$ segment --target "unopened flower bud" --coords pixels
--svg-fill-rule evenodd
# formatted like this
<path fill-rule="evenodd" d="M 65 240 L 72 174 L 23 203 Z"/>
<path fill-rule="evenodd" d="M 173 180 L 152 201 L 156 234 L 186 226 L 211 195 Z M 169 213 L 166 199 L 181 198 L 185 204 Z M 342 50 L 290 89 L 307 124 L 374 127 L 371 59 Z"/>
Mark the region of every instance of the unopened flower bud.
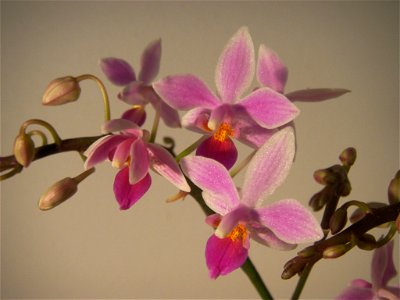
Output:
<path fill-rule="evenodd" d="M 339 208 L 339 209 L 335 211 L 335 212 L 332 216 L 329 223 L 329 227 L 331 231 L 332 234 L 335 234 L 343 229 L 347 222 L 347 210 L 343 208 Z"/>
<path fill-rule="evenodd" d="M 75 101 L 79 98 L 81 90 L 80 86 L 78 82 L 75 77 L 69 76 L 58 78 L 50 82 L 45 91 L 42 100 L 42 105 L 59 105 L 74 101 Z"/>
<path fill-rule="evenodd" d="M 303 249 L 297 253 L 299 257 L 307 258 L 313 256 L 316 252 L 314 247 L 312 246 L 308 246 L 310 247 L 307 247 Z"/>
<path fill-rule="evenodd" d="M 330 201 L 334 195 L 334 191 L 331 186 L 326 186 L 319 192 L 313 195 L 309 202 L 309 206 L 315 211 L 318 211 L 323 208 L 326 203 Z"/>
<path fill-rule="evenodd" d="M 325 185 L 332 184 L 336 182 L 336 177 L 333 172 L 329 169 L 321 169 L 316 171 L 315 171 L 313 175 L 315 180 L 319 183 Z"/>
<path fill-rule="evenodd" d="M 284 266 L 284 270 L 281 275 L 281 278 L 284 279 L 289 279 L 295 275 L 301 272 L 302 272 L 306 265 L 307 261 L 307 260 L 301 257 L 297 256 L 287 262 Z"/>
<path fill-rule="evenodd" d="M 400 201 L 400 170 L 399 170 L 391 181 L 388 188 L 388 199 L 390 204 L 394 204 Z"/>
<path fill-rule="evenodd" d="M 352 166 L 354 163 L 356 159 L 356 149 L 352 147 L 349 147 L 342 152 L 339 157 L 340 161 L 346 166 Z"/>
<path fill-rule="evenodd" d="M 355 223 L 364 218 L 367 213 L 368 212 L 364 209 L 360 207 L 358 207 L 352 214 L 349 219 L 351 223 Z M 386 204 L 379 202 L 370 202 L 365 204 L 369 205 L 368 206 L 368 207 L 373 209 L 376 208 L 381 208 L 387 206 Z"/>
<path fill-rule="evenodd" d="M 42 196 L 39 201 L 39 208 L 42 210 L 48 210 L 53 208 L 60 204 L 71 197 L 77 192 L 78 187 L 78 183 L 74 178 L 67 177 L 57 182 L 50 187 Z"/>
<path fill-rule="evenodd" d="M 34 157 L 35 153 L 35 148 L 34 143 L 30 136 L 24 133 L 17 136 L 14 143 L 14 149 L 13 151 L 16 159 L 18 163 L 27 168 L 32 161 Z"/>
<path fill-rule="evenodd" d="M 356 239 L 356 244 L 360 249 L 365 250 L 372 250 L 376 248 L 376 240 L 374 236 L 366 233 Z"/>
<path fill-rule="evenodd" d="M 339 257 L 345 254 L 345 253 L 351 249 L 351 245 L 349 244 L 341 244 L 333 246 L 326 248 L 323 252 L 323 258 L 330 259 Z"/>

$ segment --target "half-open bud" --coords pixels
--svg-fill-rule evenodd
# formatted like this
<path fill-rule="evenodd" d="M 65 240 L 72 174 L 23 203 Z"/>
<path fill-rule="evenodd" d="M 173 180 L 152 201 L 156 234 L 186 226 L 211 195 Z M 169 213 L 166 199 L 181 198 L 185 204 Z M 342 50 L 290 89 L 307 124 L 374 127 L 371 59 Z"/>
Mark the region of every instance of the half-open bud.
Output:
<path fill-rule="evenodd" d="M 30 136 L 24 133 L 22 133 L 17 136 L 14 142 L 14 147 L 13 151 L 16 159 L 18 163 L 25 167 L 28 167 L 30 163 L 31 163 L 34 157 L 35 153 L 35 148 L 34 143 Z"/>
<path fill-rule="evenodd" d="M 45 91 L 42 100 L 42 105 L 59 105 L 74 101 L 78 99 L 80 95 L 81 89 L 77 79 L 71 76 L 67 76 L 65 77 L 57 78 L 50 82 Z"/>

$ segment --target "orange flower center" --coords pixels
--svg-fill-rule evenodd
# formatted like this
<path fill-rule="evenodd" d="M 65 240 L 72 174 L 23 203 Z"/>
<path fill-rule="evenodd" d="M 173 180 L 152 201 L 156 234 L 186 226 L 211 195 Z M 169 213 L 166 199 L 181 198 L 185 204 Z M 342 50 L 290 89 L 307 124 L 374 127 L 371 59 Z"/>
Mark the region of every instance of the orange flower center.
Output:
<path fill-rule="evenodd" d="M 228 237 L 233 241 L 237 241 L 235 240 L 239 239 L 243 241 L 246 238 L 248 233 L 246 228 L 245 225 L 241 224 L 239 224 L 228 234 L 227 238 Z"/>
<path fill-rule="evenodd" d="M 213 136 L 217 141 L 224 142 L 228 137 L 232 137 L 233 135 L 233 131 L 228 123 L 224 122 L 223 122 L 215 132 Z"/>

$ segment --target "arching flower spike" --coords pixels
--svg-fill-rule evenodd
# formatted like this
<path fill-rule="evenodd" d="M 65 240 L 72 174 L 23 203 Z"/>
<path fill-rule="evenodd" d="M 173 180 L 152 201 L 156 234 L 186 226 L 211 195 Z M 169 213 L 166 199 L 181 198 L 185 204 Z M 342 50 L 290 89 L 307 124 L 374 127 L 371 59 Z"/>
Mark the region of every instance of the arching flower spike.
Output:
<path fill-rule="evenodd" d="M 293 130 L 289 127 L 274 134 L 257 152 L 250 163 L 246 172 L 242 190 L 238 191 L 226 168 L 217 161 L 203 157 L 195 156 L 182 159 L 181 164 L 184 173 L 198 186 L 203 190 L 202 195 L 207 205 L 217 213 L 207 218 L 207 223 L 216 228 L 215 235 L 211 236 L 207 243 L 206 250 L 206 259 L 210 274 L 212 278 L 227 274 L 241 266 L 246 261 L 250 238 L 270 247 L 281 250 L 286 250 L 294 248 L 296 244 L 310 242 L 320 239 L 323 235 L 321 228 L 314 216 L 295 199 L 284 199 L 265 206 L 260 206 L 263 199 L 271 195 L 287 176 L 293 160 L 294 152 L 294 137 Z"/>

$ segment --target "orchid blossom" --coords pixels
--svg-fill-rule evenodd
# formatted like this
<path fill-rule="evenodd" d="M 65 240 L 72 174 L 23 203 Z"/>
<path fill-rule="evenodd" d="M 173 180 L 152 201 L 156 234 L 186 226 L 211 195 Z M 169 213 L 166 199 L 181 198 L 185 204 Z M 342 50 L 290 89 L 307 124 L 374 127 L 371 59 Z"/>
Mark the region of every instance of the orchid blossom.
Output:
<path fill-rule="evenodd" d="M 351 282 L 350 286 L 343 291 L 336 299 L 339 300 L 373 300 L 377 299 L 394 300 L 400 299 L 400 286 L 395 287 L 387 285 L 389 281 L 396 276 L 397 272 L 393 260 L 393 250 L 394 244 L 393 240 L 385 245 L 375 250 L 374 253 L 371 266 L 371 275 L 372 283 L 362 279 L 356 279 Z"/>
<path fill-rule="evenodd" d="M 172 155 L 165 149 L 159 145 L 147 142 L 149 136 L 148 132 L 139 128 L 137 124 L 125 119 L 115 119 L 106 123 L 103 127 L 103 131 L 108 132 L 120 131 L 120 133 L 108 135 L 101 138 L 91 145 L 85 153 L 87 159 L 85 162 L 85 169 L 89 169 L 101 162 L 107 159 L 111 160 L 113 166 L 120 169 L 115 178 L 114 185 L 114 192 L 121 209 L 128 209 L 142 197 L 147 191 L 151 184 L 151 178 L 149 174 L 150 167 L 169 181 L 178 188 L 183 191 L 189 192 L 190 188 L 179 167 Z"/>
<path fill-rule="evenodd" d="M 206 259 L 209 272 L 211 278 L 216 278 L 220 275 L 225 275 L 240 267 L 245 261 L 248 255 L 249 243 L 249 238 L 275 249 L 284 250 L 292 249 L 299 243 L 312 242 L 323 237 L 322 230 L 313 215 L 296 200 L 292 199 L 281 200 L 265 206 L 260 207 L 263 199 L 271 194 L 286 178 L 293 161 L 294 151 L 294 136 L 292 128 L 288 127 L 277 132 L 258 150 L 248 166 L 242 187 L 239 191 L 236 187 L 226 168 L 217 161 L 199 156 L 182 158 L 181 165 L 184 173 L 198 186 L 203 190 L 202 194 L 206 204 L 217 213 L 207 218 L 207 223 L 217 228 L 215 234 L 209 238 L 206 248 Z"/>
<path fill-rule="evenodd" d="M 237 150 L 231 139 L 233 137 L 246 144 L 256 148 L 260 146 L 280 127 L 293 120 L 299 113 L 298 108 L 287 99 L 283 94 L 279 93 L 268 87 L 259 88 L 243 98 L 242 94 L 248 89 L 252 81 L 255 67 L 254 46 L 250 35 L 246 27 L 241 27 L 230 40 L 220 56 L 216 69 L 215 79 L 219 98 L 210 90 L 203 81 L 193 75 L 182 75 L 168 76 L 152 84 L 154 88 L 164 101 L 177 110 L 188 110 L 182 121 L 183 126 L 191 130 L 211 136 L 200 144 L 197 150 L 198 155 L 216 159 L 229 169 L 237 160 Z"/>
<path fill-rule="evenodd" d="M 178 113 L 167 104 L 160 99 L 151 86 L 151 82 L 155 79 L 159 71 L 161 54 L 161 38 L 150 43 L 143 52 L 141 58 L 141 66 L 139 74 L 137 78 L 134 70 L 129 63 L 122 59 L 111 57 L 105 58 L 101 60 L 100 65 L 103 72 L 112 83 L 119 86 L 124 86 L 123 91 L 118 94 L 118 98 L 128 104 L 134 105 L 132 109 L 126 111 L 121 117 L 133 121 L 140 126 L 144 123 L 145 117 L 145 112 L 143 108 L 146 104 L 150 103 L 158 113 L 168 127 L 180 127 L 180 119 Z"/>

